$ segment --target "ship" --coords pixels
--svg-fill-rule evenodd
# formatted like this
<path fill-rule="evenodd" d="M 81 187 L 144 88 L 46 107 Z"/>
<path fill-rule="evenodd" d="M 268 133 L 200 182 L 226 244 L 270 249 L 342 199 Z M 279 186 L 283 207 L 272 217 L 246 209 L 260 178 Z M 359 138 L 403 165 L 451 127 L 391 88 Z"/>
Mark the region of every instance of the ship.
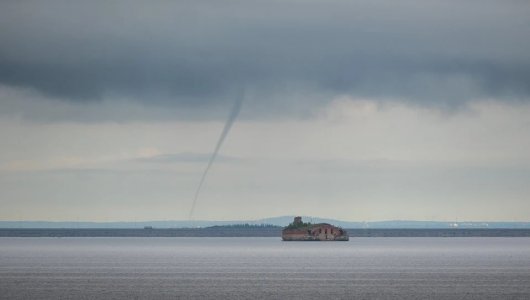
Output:
<path fill-rule="evenodd" d="M 327 223 L 317 223 L 319 224 L 304 223 L 301 217 L 297 215 L 292 223 L 291 223 L 282 230 L 282 240 L 285 241 L 349 241 L 349 234 L 343 229 Z"/>

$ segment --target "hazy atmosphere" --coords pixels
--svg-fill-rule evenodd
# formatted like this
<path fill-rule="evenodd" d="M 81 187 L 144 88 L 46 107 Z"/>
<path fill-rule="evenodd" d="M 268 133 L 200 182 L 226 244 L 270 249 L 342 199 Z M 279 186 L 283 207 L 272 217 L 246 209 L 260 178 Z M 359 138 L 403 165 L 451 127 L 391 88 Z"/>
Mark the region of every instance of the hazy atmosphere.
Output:
<path fill-rule="evenodd" d="M 187 219 L 198 184 L 238 97 L 243 97 L 241 109 L 206 177 L 192 218 L 208 220 L 244 220 L 286 215 L 306 215 L 354 221 L 409 220 L 530 221 L 530 2 L 524 1 L 179 1 L 175 2 L 111 1 L 1 1 L 0 11 L 0 220 L 98 221 Z"/>

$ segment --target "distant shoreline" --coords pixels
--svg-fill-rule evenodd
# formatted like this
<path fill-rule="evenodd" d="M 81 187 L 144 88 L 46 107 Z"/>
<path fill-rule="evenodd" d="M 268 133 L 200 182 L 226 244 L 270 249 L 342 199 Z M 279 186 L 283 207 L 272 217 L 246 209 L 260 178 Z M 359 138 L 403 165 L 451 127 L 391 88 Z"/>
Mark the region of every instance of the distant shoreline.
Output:
<path fill-rule="evenodd" d="M 281 238 L 281 227 L 252 227 L 248 228 L 228 227 L 210 227 L 208 228 L 168 228 L 130 229 L 132 228 L 121 229 L 111 228 L 107 229 L 101 228 L 87 229 L 69 228 L 59 229 L 53 228 L 49 229 L 43 228 L 0 228 L 0 237 L 276 237 Z M 359 229 L 346 229 L 351 238 L 360 237 L 530 237 L 530 229 Z"/>
<path fill-rule="evenodd" d="M 23 229 L 21 228 L 34 229 L 38 228 L 47 229 L 128 229 L 138 229 L 147 227 L 160 228 L 189 228 L 193 229 L 198 228 L 206 228 L 215 226 L 232 227 L 268 227 L 273 226 L 284 227 L 293 221 L 294 216 L 280 216 L 255 220 L 227 220 L 223 221 L 207 220 L 189 220 L 141 221 L 112 221 L 108 222 L 86 221 L 0 221 L 0 228 Z M 326 223 L 343 228 L 358 229 L 530 229 L 530 221 L 523 222 L 515 221 L 496 221 L 492 222 L 476 221 L 428 221 L 404 220 L 368 221 L 369 222 L 348 221 L 310 216 L 300 216 L 302 219 L 314 224 L 319 223 Z"/>

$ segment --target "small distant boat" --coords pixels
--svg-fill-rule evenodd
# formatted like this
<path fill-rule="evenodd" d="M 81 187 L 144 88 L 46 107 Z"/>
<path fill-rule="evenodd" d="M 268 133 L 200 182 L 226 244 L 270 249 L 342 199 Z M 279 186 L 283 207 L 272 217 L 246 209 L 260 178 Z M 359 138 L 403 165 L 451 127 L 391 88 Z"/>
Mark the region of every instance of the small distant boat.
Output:
<path fill-rule="evenodd" d="M 348 241 L 349 237 L 348 233 L 344 229 L 332 225 L 327 223 L 320 223 L 316 224 L 306 223 L 303 222 L 301 217 L 299 216 L 294 218 L 294 221 L 282 230 L 282 240 L 285 241 Z"/>

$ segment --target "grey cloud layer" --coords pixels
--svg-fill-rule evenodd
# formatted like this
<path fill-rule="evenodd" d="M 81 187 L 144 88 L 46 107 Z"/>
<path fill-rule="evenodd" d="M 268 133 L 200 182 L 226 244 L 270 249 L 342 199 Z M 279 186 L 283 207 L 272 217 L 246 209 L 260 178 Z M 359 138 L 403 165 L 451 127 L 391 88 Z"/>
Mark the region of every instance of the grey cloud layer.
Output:
<path fill-rule="evenodd" d="M 181 1 L 175 2 L 87 1 L 83 2 L 61 1 L 4 1 L 0 3 L 0 85 L 34 89 L 48 96 L 74 102 L 88 102 L 117 97 L 131 98 L 147 105 L 201 110 L 224 105 L 242 85 L 251 91 L 251 106 L 281 109 L 298 103 L 285 103 L 300 91 L 316 96 L 308 105 L 314 105 L 339 94 L 386 99 L 391 98 L 421 104 L 453 107 L 475 98 L 495 98 L 509 101 L 530 99 L 530 4 L 525 1 L 348 1 L 285 1 Z"/>
<path fill-rule="evenodd" d="M 182 152 L 184 153 L 166 154 L 161 154 L 153 156 L 134 159 L 134 161 L 149 163 L 160 163 L 164 164 L 171 163 L 207 163 L 211 157 L 211 153 L 200 153 Z M 215 162 L 238 162 L 242 160 L 242 159 L 230 156 L 222 155 L 218 155 Z"/>

